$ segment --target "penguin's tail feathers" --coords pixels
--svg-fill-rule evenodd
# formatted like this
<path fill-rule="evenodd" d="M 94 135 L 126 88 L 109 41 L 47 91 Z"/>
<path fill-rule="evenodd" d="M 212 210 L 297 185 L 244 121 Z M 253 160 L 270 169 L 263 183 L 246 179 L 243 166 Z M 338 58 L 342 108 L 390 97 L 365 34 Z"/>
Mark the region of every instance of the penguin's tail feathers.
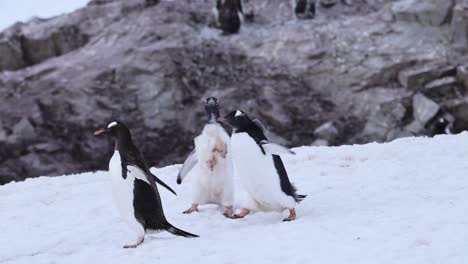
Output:
<path fill-rule="evenodd" d="M 195 238 L 199 237 L 199 236 L 185 231 L 177 228 L 169 224 L 169 227 L 165 230 L 167 231 L 174 235 L 179 236 L 181 236 L 189 238 Z"/>
<path fill-rule="evenodd" d="M 297 201 L 300 202 L 304 200 L 307 196 L 307 195 L 298 194 L 297 197 Z"/>

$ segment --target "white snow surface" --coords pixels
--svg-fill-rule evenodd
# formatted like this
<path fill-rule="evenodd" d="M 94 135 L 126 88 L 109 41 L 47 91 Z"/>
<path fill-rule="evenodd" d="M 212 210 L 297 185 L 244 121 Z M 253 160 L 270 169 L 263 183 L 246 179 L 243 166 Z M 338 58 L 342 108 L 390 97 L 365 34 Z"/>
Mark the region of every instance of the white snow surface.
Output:
<path fill-rule="evenodd" d="M 16 22 L 20 21 L 25 22 L 34 17 L 47 18 L 65 13 L 68 13 L 85 6 L 90 0 L 0 0 L 0 30 L 3 30 Z"/>
<path fill-rule="evenodd" d="M 159 187 L 167 217 L 171 223 L 180 228 L 201 235 L 196 239 L 175 237 L 167 233 L 147 235 L 145 242 L 137 249 L 122 249 L 125 243 L 134 242 L 135 235 L 119 217 L 111 196 L 110 177 L 107 172 L 87 173 L 65 177 L 43 177 L 0 186 L 0 263 L 205 263 L 380 263 L 426 264 L 430 263 L 459 264 L 468 262 L 468 132 L 458 135 L 402 139 L 386 144 L 333 147 L 303 147 L 295 149 L 297 155 L 283 156 L 292 181 L 296 183 L 300 193 L 309 195 L 297 208 L 298 217 L 296 221 L 286 223 L 280 222 L 287 212 L 256 213 L 239 220 L 231 220 L 222 216 L 222 209 L 215 206 L 204 206 L 199 213 L 184 216 L 181 212 L 190 205 L 191 189 L 190 178 L 180 186 L 175 184 L 179 165 L 152 170 L 162 179 L 176 189 L 178 197 Z"/>

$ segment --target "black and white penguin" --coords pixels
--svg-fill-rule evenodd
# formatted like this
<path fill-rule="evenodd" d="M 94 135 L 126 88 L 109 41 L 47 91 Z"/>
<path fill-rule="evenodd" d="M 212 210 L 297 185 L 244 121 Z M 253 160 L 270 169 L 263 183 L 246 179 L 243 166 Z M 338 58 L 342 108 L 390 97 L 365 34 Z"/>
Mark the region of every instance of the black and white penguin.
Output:
<path fill-rule="evenodd" d="M 448 135 L 453 134 L 452 130 L 452 126 L 453 126 L 447 119 L 443 117 L 439 117 L 429 128 L 428 130 L 428 134 L 433 137 L 433 136 L 446 134 Z"/>
<path fill-rule="evenodd" d="M 192 206 L 183 213 L 187 214 L 198 211 L 198 206 L 205 204 L 216 204 L 225 207 L 225 216 L 232 218 L 234 213 L 232 208 L 234 201 L 233 171 L 230 146 L 230 136 L 216 119 L 220 117 L 218 100 L 214 97 L 210 97 L 205 100 L 205 110 L 208 116 L 208 122 L 204 127 L 200 135 L 194 139 L 195 149 L 188 157 L 184 163 L 182 168 L 177 177 L 177 183 L 180 184 L 184 178 L 190 173 L 193 178 L 192 183 L 193 187 L 192 192 Z"/>
<path fill-rule="evenodd" d="M 239 32 L 244 17 L 243 12 L 241 0 L 215 0 L 215 5 L 213 11 L 214 17 L 217 25 L 223 32 L 223 34 L 234 34 Z"/>
<path fill-rule="evenodd" d="M 295 15 L 298 19 L 312 19 L 315 17 L 316 11 L 315 0 L 293 0 L 293 7 Z"/>
<path fill-rule="evenodd" d="M 218 120 L 232 127 L 233 131 L 231 138 L 231 146 L 235 174 L 239 177 L 244 188 L 246 190 L 247 196 L 241 211 L 236 217 L 242 218 L 252 210 L 267 211 L 278 211 L 289 210 L 289 216 L 283 221 L 291 221 L 296 218 L 295 205 L 306 197 L 303 195 L 298 195 L 294 186 L 289 180 L 287 172 L 280 156 L 286 154 L 295 154 L 292 151 L 280 145 L 268 142 L 261 125 L 257 122 L 250 119 L 242 110 L 237 110 L 230 113 L 223 118 L 219 118 Z"/>
<path fill-rule="evenodd" d="M 198 236 L 179 229 L 173 226 L 166 220 L 156 182 L 160 184 L 175 194 L 171 188 L 151 173 L 141 153 L 133 143 L 129 129 L 122 122 L 114 121 L 109 124 L 107 128 L 96 131 L 93 135 L 109 135 L 113 137 L 115 141 L 115 151 L 109 163 L 109 170 L 111 177 L 113 196 L 121 216 L 133 230 L 137 233 L 138 239 L 136 243 L 124 246 L 124 248 L 134 248 L 140 245 L 144 240 L 145 233 L 151 231 L 160 231 L 165 230 L 177 236 L 192 237 L 198 237 Z"/>

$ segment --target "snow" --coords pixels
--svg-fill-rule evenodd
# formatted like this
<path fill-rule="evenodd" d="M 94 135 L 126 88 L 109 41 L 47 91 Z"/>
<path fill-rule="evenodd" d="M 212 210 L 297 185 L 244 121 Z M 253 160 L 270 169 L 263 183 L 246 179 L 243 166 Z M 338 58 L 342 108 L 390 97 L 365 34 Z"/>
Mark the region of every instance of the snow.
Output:
<path fill-rule="evenodd" d="M 85 6 L 90 0 L 13 0 L 0 0 L 0 9 L 2 14 L 0 17 L 0 30 L 3 30 L 16 22 L 21 21 L 25 22 L 36 16 L 43 18 L 47 18 L 65 13 L 68 13 Z"/>
<path fill-rule="evenodd" d="M 303 147 L 295 149 L 297 155 L 284 156 L 291 180 L 296 183 L 300 193 L 310 195 L 297 207 L 298 219 L 287 223 L 280 222 L 287 213 L 257 213 L 240 220 L 230 220 L 222 216 L 222 210 L 215 206 L 201 207 L 201 212 L 185 216 L 181 212 L 190 205 L 191 190 L 190 177 L 180 186 L 175 184 L 179 165 L 153 170 L 156 174 L 176 189 L 178 197 L 159 187 L 167 217 L 175 226 L 202 236 L 197 239 L 180 238 L 164 233 L 146 236 L 146 241 L 137 249 L 122 249 L 123 244 L 134 241 L 134 235 L 119 217 L 111 199 L 110 178 L 107 172 L 87 173 L 65 177 L 43 177 L 0 186 L 0 263 L 241 263 L 392 263 L 419 264 L 436 263 L 452 264 L 466 263 L 468 259 L 466 244 L 468 237 L 468 133 L 457 135 L 441 136 L 434 138 L 411 138 L 398 140 L 391 143 L 336 147 Z"/>

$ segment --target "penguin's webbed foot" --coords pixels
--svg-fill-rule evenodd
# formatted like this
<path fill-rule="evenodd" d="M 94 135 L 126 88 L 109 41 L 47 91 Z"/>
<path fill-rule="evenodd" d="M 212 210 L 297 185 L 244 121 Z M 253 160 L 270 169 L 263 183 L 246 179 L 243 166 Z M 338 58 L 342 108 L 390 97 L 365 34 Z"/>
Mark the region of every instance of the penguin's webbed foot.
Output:
<path fill-rule="evenodd" d="M 248 209 L 244 208 L 237 214 L 234 214 L 233 220 L 234 219 L 239 219 L 243 218 L 251 212 Z"/>
<path fill-rule="evenodd" d="M 287 218 L 283 219 L 283 222 L 287 222 L 292 221 L 296 219 L 296 213 L 294 207 L 293 209 L 289 209 L 290 214 L 289 215 Z"/>
<path fill-rule="evenodd" d="M 144 241 L 144 236 L 140 238 L 139 239 L 135 244 L 126 245 L 122 248 L 135 248 L 142 244 Z"/>
<path fill-rule="evenodd" d="M 225 215 L 226 217 L 231 219 L 235 219 L 234 214 L 234 210 L 233 212 L 232 206 L 228 206 L 230 207 L 226 207 L 226 209 L 224 213 L 224 217 Z"/>
<path fill-rule="evenodd" d="M 188 209 L 183 212 L 183 214 L 190 214 L 194 212 L 198 212 L 198 204 L 192 204 L 192 206 Z"/>

